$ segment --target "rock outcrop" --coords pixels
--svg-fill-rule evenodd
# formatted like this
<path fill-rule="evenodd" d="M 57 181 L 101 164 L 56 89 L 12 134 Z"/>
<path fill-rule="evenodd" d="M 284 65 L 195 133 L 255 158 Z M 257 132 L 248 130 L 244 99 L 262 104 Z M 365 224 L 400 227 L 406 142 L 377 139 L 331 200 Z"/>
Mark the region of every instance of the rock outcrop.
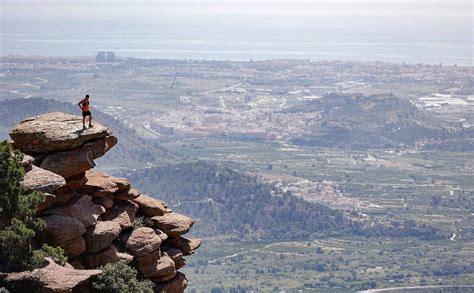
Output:
<path fill-rule="evenodd" d="M 36 269 L 32 271 L 6 274 L 3 278 L 6 283 L 7 281 L 11 292 L 72 292 L 74 288 L 76 292 L 83 292 L 88 291 L 87 284 L 90 279 L 100 274 L 102 270 L 78 270 L 64 266 L 59 265 L 49 258 L 46 258 L 48 265 L 40 269 Z"/>
<path fill-rule="evenodd" d="M 100 266 L 122 260 L 137 269 L 140 277 L 150 279 L 156 284 L 155 292 L 183 292 L 187 285 L 186 276 L 177 271 L 185 265 L 184 256 L 192 254 L 200 245 L 200 239 L 187 239 L 181 236 L 190 230 L 195 221 L 168 208 L 164 202 L 144 194 L 132 187 L 128 179 L 115 177 L 92 169 L 95 165 L 94 160 L 102 156 L 116 144 L 117 140 L 109 129 L 97 123 L 91 128 L 82 130 L 82 117 L 61 113 L 49 113 L 24 120 L 11 131 L 10 135 L 14 142 L 14 146 L 26 154 L 22 164 L 26 172 L 23 184 L 27 190 L 37 190 L 48 193 L 46 199 L 38 208 L 38 214 L 46 223 L 45 229 L 37 234 L 35 241 L 62 247 L 69 258 L 69 267 L 63 267 L 51 262 L 44 268 L 28 272 L 10 274 L 4 279 L 17 288 L 44 288 L 43 292 L 70 292 L 85 289 L 89 279 L 101 273 Z"/>
<path fill-rule="evenodd" d="M 49 113 L 37 116 L 24 120 L 11 130 L 10 136 L 18 149 L 25 153 L 48 153 L 65 150 L 70 150 L 80 148 L 86 142 L 110 136 L 111 132 L 106 128 L 98 124 L 93 127 L 86 130 L 82 130 L 82 118 L 69 114 L 57 112 L 53 113 Z"/>

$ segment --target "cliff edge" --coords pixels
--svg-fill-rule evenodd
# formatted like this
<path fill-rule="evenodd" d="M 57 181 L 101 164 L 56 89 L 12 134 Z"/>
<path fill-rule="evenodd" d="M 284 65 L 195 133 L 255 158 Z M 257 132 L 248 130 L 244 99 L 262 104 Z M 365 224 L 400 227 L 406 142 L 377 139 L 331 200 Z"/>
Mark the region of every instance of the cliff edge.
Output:
<path fill-rule="evenodd" d="M 95 166 L 94 160 L 105 155 L 118 141 L 110 130 L 97 123 L 91 128 L 82 130 L 82 117 L 57 112 L 40 115 L 24 120 L 12 129 L 10 134 L 15 148 L 25 153 L 23 164 L 26 173 L 22 185 L 28 190 L 38 190 L 46 194 L 46 200 L 38 207 L 37 214 L 46 224 L 46 228 L 36 235 L 35 240 L 39 245 L 45 243 L 63 248 L 68 259 L 68 264 L 64 267 L 51 263 L 44 268 L 28 272 L 10 274 L 6 279 L 14 283 L 38 281 L 34 284 L 48 288 L 61 288 L 46 292 L 69 292 L 79 290 L 83 292 L 91 278 L 99 274 L 101 266 L 122 260 L 137 270 L 140 277 L 149 279 L 155 283 L 154 292 L 183 292 L 187 285 L 186 277 L 178 271 L 186 264 L 183 256 L 191 255 L 201 244 L 201 240 L 184 238 L 183 234 L 187 233 L 195 223 L 193 219 L 172 211 L 164 202 L 144 194 L 132 187 L 127 179 L 119 178 L 93 170 Z M 63 276 L 81 276 L 77 282 L 73 282 L 73 278 Z"/>

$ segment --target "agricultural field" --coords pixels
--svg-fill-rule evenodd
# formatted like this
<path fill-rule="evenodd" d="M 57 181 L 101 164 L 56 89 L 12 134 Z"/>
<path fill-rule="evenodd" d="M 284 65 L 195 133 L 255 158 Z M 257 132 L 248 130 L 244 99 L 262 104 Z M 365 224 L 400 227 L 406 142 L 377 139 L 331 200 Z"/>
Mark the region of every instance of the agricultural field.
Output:
<path fill-rule="evenodd" d="M 208 292 L 214 288 L 227 292 L 231 289 L 252 289 L 257 292 L 263 292 L 285 290 L 292 290 L 344 292 L 374 288 L 427 285 L 473 284 L 474 270 L 472 262 L 474 244 L 472 240 L 459 242 L 447 240 L 439 241 L 419 241 L 412 239 L 396 240 L 384 238 L 331 238 L 300 242 L 250 243 L 233 243 L 209 239 L 196 255 L 189 259 L 185 272 L 189 279 L 191 292 Z"/>

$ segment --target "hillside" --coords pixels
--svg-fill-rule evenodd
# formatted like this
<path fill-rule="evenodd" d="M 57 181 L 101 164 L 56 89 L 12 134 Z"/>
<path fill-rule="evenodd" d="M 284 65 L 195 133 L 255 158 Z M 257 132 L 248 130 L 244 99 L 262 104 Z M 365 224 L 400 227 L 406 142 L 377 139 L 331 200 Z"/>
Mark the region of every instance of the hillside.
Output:
<path fill-rule="evenodd" d="M 160 144 L 153 141 L 144 139 L 138 135 L 131 129 L 125 126 L 111 116 L 101 112 L 93 108 L 93 119 L 106 125 L 113 131 L 115 136 L 120 140 L 120 144 L 110 153 L 108 160 L 99 161 L 101 168 L 112 169 L 130 168 L 133 167 L 138 168 L 142 167 L 147 163 L 168 162 L 176 159 L 176 156 L 158 145 Z M 8 133 L 11 128 L 25 118 L 49 112 L 61 112 L 78 115 L 80 111 L 77 106 L 72 104 L 58 101 L 39 98 L 33 98 L 29 99 L 17 99 L 0 101 L 0 140 L 8 139 Z"/>
<path fill-rule="evenodd" d="M 155 167 L 130 173 L 124 175 L 132 180 L 141 190 L 156 195 L 165 200 L 176 210 L 190 215 L 206 225 L 197 225 L 194 231 L 201 236 L 212 236 L 226 234 L 235 235 L 239 240 L 246 239 L 267 239 L 271 240 L 294 239 L 306 239 L 319 235 L 342 235 L 346 233 L 369 236 L 378 235 L 397 236 L 406 237 L 411 236 L 423 238 L 443 238 L 444 236 L 432 227 L 415 223 L 379 223 L 372 225 L 374 220 L 366 221 L 359 217 L 356 212 L 349 215 L 320 204 L 307 202 L 294 196 L 289 192 L 283 193 L 273 186 L 261 182 L 255 177 L 243 174 L 228 167 L 203 162 Z"/>
<path fill-rule="evenodd" d="M 464 129 L 461 125 L 445 122 L 435 118 L 427 112 L 420 109 L 408 100 L 403 99 L 390 95 L 384 95 L 366 96 L 359 94 L 352 95 L 328 94 L 319 99 L 311 100 L 287 110 L 289 112 L 313 112 L 321 117 L 316 123 L 308 127 L 307 134 L 293 139 L 293 143 L 317 146 L 342 147 L 348 147 L 356 149 L 377 148 L 390 148 L 404 146 L 427 145 L 431 148 L 439 148 L 447 149 L 446 145 L 452 144 L 451 148 L 466 151 L 473 148 L 474 131 L 470 129 Z M 463 144 L 459 146 L 458 140 L 463 140 Z"/>

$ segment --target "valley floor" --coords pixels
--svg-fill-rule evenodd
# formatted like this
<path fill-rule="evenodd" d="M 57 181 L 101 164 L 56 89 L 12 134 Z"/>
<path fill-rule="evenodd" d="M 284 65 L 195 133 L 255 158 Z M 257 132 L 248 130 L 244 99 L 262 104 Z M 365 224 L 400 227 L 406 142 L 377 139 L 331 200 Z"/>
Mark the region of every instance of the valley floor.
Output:
<path fill-rule="evenodd" d="M 470 260 L 474 258 L 474 241 L 421 241 L 413 239 L 365 238 L 349 237 L 351 238 L 331 238 L 311 241 L 291 242 L 234 243 L 222 241 L 205 240 L 200 252 L 190 258 L 185 272 L 190 281 L 190 292 L 209 292 L 217 288 L 227 293 L 232 289 L 251 289 L 257 292 L 277 291 L 286 290 L 291 292 L 297 290 L 324 292 L 344 292 L 376 288 L 383 288 L 407 286 L 442 285 L 457 285 L 472 284 L 474 279 L 474 266 Z"/>

